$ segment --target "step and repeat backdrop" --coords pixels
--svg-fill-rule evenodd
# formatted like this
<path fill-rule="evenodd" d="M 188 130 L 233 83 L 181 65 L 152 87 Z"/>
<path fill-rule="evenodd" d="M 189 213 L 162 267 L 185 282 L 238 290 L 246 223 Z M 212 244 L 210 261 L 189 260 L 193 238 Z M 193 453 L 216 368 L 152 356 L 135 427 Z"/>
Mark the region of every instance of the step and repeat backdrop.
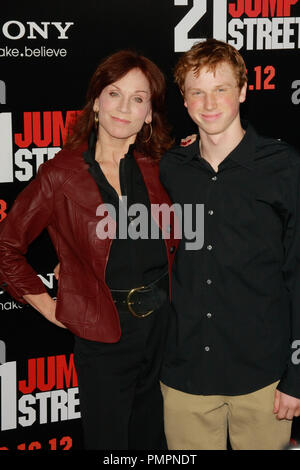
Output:
<path fill-rule="evenodd" d="M 53 0 L 49 2 L 18 1 L 2 2 L 0 14 L 0 222 L 4 221 L 16 196 L 35 176 L 40 164 L 53 157 L 62 148 L 68 124 L 83 106 L 88 81 L 100 60 L 105 56 L 120 49 L 131 48 L 138 50 L 158 64 L 165 74 L 168 85 L 167 101 L 169 120 L 176 140 L 196 131 L 185 109 L 179 92 L 173 82 L 173 68 L 180 54 L 188 49 L 196 42 L 210 37 L 225 40 L 241 51 L 247 65 L 249 80 L 247 100 L 241 110 L 242 117 L 251 121 L 260 133 L 285 140 L 300 149 L 299 127 L 300 79 L 299 63 L 300 55 L 300 0 L 87 0 L 78 3 L 71 0 Z M 18 303 L 3 291 L 0 291 L 0 448 L 4 450 L 82 450 L 82 436 L 77 378 L 72 355 L 73 339 L 70 333 L 49 323 L 29 306 Z M 52 296 L 56 295 L 57 284 L 53 272 L 57 259 L 47 234 L 43 232 L 30 248 L 27 257 Z M 296 419 L 293 429 L 293 438 L 300 441 L 300 425 Z"/>

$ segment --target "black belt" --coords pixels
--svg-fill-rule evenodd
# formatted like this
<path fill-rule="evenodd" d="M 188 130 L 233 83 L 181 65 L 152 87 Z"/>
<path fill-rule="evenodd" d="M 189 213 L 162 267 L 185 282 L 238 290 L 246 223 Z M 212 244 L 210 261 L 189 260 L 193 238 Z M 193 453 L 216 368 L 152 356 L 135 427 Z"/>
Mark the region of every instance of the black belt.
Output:
<path fill-rule="evenodd" d="M 127 290 L 117 290 L 111 289 L 111 293 L 116 307 L 122 310 L 126 309 L 134 316 L 140 318 L 144 318 L 150 315 L 154 311 L 161 307 L 168 297 L 168 273 L 164 273 L 159 279 L 146 286 L 142 286 Z"/>

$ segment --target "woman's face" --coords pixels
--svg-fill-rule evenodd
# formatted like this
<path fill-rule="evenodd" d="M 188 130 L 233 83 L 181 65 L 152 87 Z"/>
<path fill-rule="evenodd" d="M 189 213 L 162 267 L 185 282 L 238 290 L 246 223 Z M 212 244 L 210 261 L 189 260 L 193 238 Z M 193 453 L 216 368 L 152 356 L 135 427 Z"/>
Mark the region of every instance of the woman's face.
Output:
<path fill-rule="evenodd" d="M 149 83 L 147 79 L 140 69 L 134 68 L 120 79 L 104 88 L 98 98 L 95 100 L 93 108 L 94 112 L 98 113 L 99 121 L 99 128 L 98 132 L 99 138 L 104 136 L 113 139 L 120 139 L 129 140 L 129 144 L 134 142 L 137 134 L 141 129 L 144 123 L 148 124 L 152 121 L 151 95 Z"/>

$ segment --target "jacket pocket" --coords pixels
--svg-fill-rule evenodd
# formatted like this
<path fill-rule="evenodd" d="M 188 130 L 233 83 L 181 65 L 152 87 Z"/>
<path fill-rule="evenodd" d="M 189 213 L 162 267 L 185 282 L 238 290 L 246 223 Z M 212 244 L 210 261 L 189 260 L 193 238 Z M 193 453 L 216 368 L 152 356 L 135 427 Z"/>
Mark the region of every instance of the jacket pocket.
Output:
<path fill-rule="evenodd" d="M 97 282 L 84 282 L 83 279 L 75 275 L 63 273 L 60 276 L 58 286 L 56 315 L 57 319 L 65 323 L 87 326 L 95 324 L 99 320 L 98 293 Z"/>

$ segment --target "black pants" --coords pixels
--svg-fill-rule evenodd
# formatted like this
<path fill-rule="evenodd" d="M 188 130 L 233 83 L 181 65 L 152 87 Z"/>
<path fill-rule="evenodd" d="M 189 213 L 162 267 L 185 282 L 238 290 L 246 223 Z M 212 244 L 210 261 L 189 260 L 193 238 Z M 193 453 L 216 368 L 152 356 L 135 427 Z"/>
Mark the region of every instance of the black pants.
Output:
<path fill-rule="evenodd" d="M 159 382 L 159 378 L 169 317 L 171 310 L 168 300 L 162 307 L 145 318 L 136 318 L 127 311 L 119 311 L 122 333 L 119 343 L 110 344 L 90 341 L 76 337 L 74 353 L 75 365 L 78 376 L 81 413 L 85 443 L 85 449 L 90 450 L 122 450 L 126 449 L 139 450 L 167 449 L 164 433 L 163 420 L 163 405 Z"/>

